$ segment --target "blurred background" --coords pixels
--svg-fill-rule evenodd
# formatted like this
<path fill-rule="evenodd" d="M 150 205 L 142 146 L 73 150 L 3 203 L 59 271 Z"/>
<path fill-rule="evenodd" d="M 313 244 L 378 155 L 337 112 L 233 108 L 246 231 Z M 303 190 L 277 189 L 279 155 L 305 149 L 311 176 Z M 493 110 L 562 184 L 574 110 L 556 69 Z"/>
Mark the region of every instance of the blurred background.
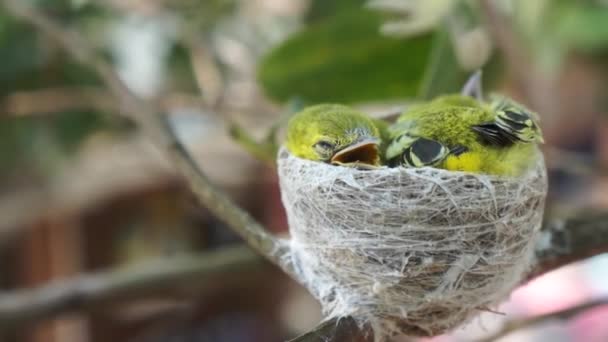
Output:
<path fill-rule="evenodd" d="M 458 90 L 472 72 L 483 67 L 485 90 L 504 92 L 541 114 L 546 143 L 543 147 L 551 174 L 549 212 L 565 215 L 583 208 L 608 209 L 608 0 L 506 0 L 496 1 L 430 0 L 29 0 L 66 27 L 79 32 L 110 62 L 133 91 L 164 109 L 174 128 L 213 182 L 275 233 L 288 233 L 274 169 L 262 156 L 282 140 L 273 130 L 295 106 L 321 102 L 340 102 L 355 105 L 376 116 L 391 113 L 412 101 Z M 230 251 L 241 254 L 237 264 L 205 278 L 193 274 L 173 280 L 151 279 L 129 291 L 78 306 L 85 310 L 61 310 L 61 315 L 22 324 L 0 323 L 0 341 L 54 342 L 149 341 L 188 341 L 241 342 L 283 341 L 313 328 L 321 320 L 320 307 L 308 293 L 273 266 L 242 250 L 243 242 L 220 221 L 196 205 L 192 195 L 166 159 L 120 112 L 120 107 L 93 71 L 77 63 L 53 41 L 0 8 L 0 292 L 4 307 L 10 307 L 11 291 L 28 289 L 103 271 L 89 286 L 116 273 L 136 274 L 154 260 L 166 260 L 169 270 L 190 257 Z M 540 277 L 519 289 L 499 310 L 509 316 L 486 312 L 470 325 L 434 341 L 470 341 L 493 332 L 506 319 L 543 314 L 608 294 L 608 256 L 599 256 Z M 502 341 L 608 341 L 608 308 L 596 308 L 565 322 L 541 324 L 505 337 Z"/>

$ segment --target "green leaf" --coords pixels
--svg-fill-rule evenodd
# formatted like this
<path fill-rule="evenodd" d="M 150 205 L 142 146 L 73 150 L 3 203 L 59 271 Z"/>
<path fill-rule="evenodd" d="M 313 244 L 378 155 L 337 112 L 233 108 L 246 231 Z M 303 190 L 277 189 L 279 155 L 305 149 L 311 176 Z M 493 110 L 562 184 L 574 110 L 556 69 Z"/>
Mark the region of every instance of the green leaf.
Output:
<path fill-rule="evenodd" d="M 167 65 L 170 70 L 167 81 L 173 88 L 185 91 L 190 91 L 195 93 L 199 91 L 190 59 L 189 53 L 186 46 L 180 42 L 176 42 L 172 47 L 166 61 Z"/>
<path fill-rule="evenodd" d="M 16 19 L 0 9 L 0 54 L 2 58 L 0 65 L 0 96 L 11 93 L 16 90 L 24 90 L 73 85 L 86 85 L 99 84 L 94 72 L 82 66 L 55 45 L 57 44 L 30 26 Z M 94 18 L 102 17 L 103 12 L 87 6 L 71 11 L 69 1 L 62 0 L 60 1 L 54 0 L 47 2 L 41 3 L 45 9 L 67 26 L 76 26 Z"/>
<path fill-rule="evenodd" d="M 333 0 L 329 1 L 325 0 L 312 0 L 310 6 L 306 16 L 306 21 L 310 23 L 318 21 L 332 17 L 339 13 L 356 9 L 363 7 L 368 0 Z"/>
<path fill-rule="evenodd" d="M 44 60 L 44 54 L 40 50 L 38 36 L 33 29 L 0 12 L 0 54 L 2 57 L 2 63 L 0 63 L 0 84 L 3 84 L 2 88 L 6 87 L 17 79 L 23 73 L 30 72 L 40 66 Z"/>
<path fill-rule="evenodd" d="M 433 49 L 429 62 L 425 71 L 425 77 L 418 92 L 418 98 L 422 100 L 429 100 L 439 95 L 460 92 L 463 86 L 471 73 L 463 70 L 459 64 L 447 31 L 444 29 L 436 31 L 433 45 Z M 493 54 L 482 69 L 483 73 L 482 83 L 484 92 L 491 91 L 496 85 L 503 75 L 504 67 L 499 54 Z"/>
<path fill-rule="evenodd" d="M 382 36 L 378 31 L 383 17 L 377 13 L 363 9 L 357 9 L 323 20 L 296 34 L 270 52 L 262 61 L 258 71 L 258 78 L 266 92 L 271 97 L 283 103 L 296 95 L 310 102 L 334 101 L 347 103 L 412 97 L 416 95 L 430 51 L 432 34 L 428 34 L 406 40 Z"/>
<path fill-rule="evenodd" d="M 448 32 L 442 28 L 437 31 L 434 38 L 432 52 L 425 72 L 425 76 L 418 93 L 418 98 L 422 100 L 429 100 L 442 94 L 458 92 L 467 79 L 469 73 L 463 71 L 459 64 L 452 45 Z"/>
<path fill-rule="evenodd" d="M 470 68 L 481 68 L 483 72 L 483 87 L 486 91 L 491 89 L 500 73 L 501 68 L 498 54 L 493 54 L 486 56 L 484 52 L 478 50 L 466 52 L 481 53 L 484 58 L 488 56 L 488 60 L 479 60 L 472 64 L 460 60 L 455 48 L 464 49 L 468 46 L 466 39 L 470 39 L 472 33 L 483 31 L 478 12 L 470 1 L 462 0 L 453 3 L 450 10 L 437 29 L 434 38 L 432 51 L 419 92 L 419 99 L 428 100 L 443 94 L 460 92 L 465 83 L 475 70 Z"/>

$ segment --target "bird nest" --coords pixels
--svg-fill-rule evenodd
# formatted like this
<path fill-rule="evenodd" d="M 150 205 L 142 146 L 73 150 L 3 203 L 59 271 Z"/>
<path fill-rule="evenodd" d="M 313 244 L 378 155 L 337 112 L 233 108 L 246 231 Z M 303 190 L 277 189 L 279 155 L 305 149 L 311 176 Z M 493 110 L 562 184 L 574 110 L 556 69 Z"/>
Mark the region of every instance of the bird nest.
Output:
<path fill-rule="evenodd" d="M 297 158 L 284 149 L 279 153 L 278 166 L 283 203 L 287 213 L 291 235 L 291 252 L 288 257 L 300 280 L 321 303 L 327 318 L 352 316 L 362 325 L 371 326 L 379 339 L 395 335 L 430 336 L 441 334 L 466 322 L 481 311 L 488 310 L 507 297 L 520 282 L 533 261 L 534 244 L 541 225 L 547 188 L 546 170 L 540 151 L 537 164 L 520 177 L 512 178 L 449 171 L 432 168 L 384 168 L 368 171 L 330 165 Z"/>

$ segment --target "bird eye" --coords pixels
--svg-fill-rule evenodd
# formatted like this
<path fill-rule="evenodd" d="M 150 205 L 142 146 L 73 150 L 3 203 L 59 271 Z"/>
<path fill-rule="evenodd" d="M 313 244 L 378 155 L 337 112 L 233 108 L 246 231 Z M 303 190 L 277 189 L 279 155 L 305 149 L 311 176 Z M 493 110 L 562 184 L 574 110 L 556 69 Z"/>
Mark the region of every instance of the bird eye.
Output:
<path fill-rule="evenodd" d="M 318 141 L 314 146 L 314 148 L 320 151 L 326 152 L 332 149 L 333 149 L 334 145 L 326 141 Z"/>
<path fill-rule="evenodd" d="M 335 146 L 331 143 L 323 140 L 314 144 L 313 147 L 318 155 L 323 159 L 329 159 L 333 153 Z"/>

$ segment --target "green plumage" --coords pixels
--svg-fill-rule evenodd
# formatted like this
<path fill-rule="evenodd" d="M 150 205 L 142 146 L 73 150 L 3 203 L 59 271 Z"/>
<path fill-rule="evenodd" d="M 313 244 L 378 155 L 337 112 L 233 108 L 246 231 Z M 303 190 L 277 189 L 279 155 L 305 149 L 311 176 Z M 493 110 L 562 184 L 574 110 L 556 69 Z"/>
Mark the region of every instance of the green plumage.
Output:
<path fill-rule="evenodd" d="M 309 107 L 296 114 L 290 119 L 287 130 L 287 140 L 286 145 L 289 151 L 296 156 L 301 158 L 343 165 L 358 166 L 365 164 L 376 166 L 380 164 L 379 146 L 381 142 L 380 132 L 371 118 L 347 106 L 336 104 L 322 104 Z"/>
<path fill-rule="evenodd" d="M 385 158 L 393 165 L 418 166 L 426 166 L 424 160 L 433 160 L 432 166 L 449 170 L 510 176 L 518 176 L 533 163 L 536 157 L 536 146 L 533 142 L 520 140 L 518 135 L 519 129 L 518 123 L 510 123 L 518 129 L 504 129 L 496 125 L 498 113 L 492 106 L 469 97 L 458 95 L 450 95 L 437 98 L 431 102 L 414 106 L 401 115 L 397 122 L 389 128 L 389 142 Z M 446 149 L 442 150 L 431 145 L 428 141 L 438 143 Z M 420 139 L 424 138 L 424 144 L 412 145 Z M 434 158 L 428 153 L 437 153 L 439 158 Z"/>

